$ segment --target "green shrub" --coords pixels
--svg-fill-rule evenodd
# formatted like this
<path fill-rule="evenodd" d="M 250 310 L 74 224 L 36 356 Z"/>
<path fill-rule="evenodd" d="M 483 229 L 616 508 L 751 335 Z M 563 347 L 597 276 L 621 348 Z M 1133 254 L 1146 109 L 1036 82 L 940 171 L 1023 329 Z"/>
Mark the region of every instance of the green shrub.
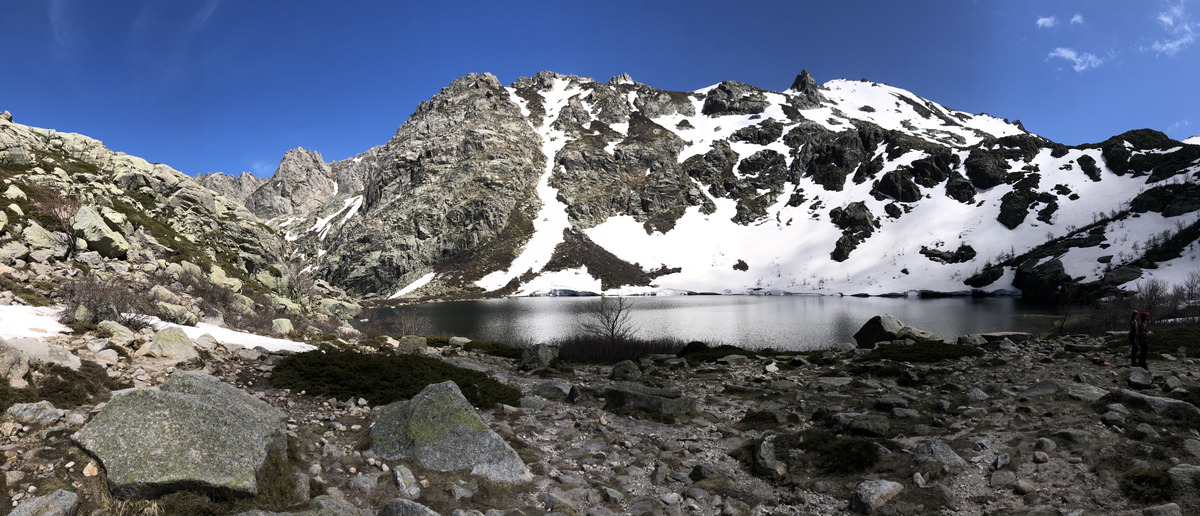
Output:
<path fill-rule="evenodd" d="M 782 435 L 775 440 L 776 457 L 791 464 L 801 463 L 805 460 L 820 473 L 830 475 L 846 475 L 857 474 L 870 470 L 880 461 L 879 447 L 873 439 L 862 437 L 838 436 L 827 430 L 814 428 L 797 433 Z M 789 449 L 804 450 L 804 454 L 791 455 L 787 453 Z"/>
<path fill-rule="evenodd" d="M 32 369 L 39 374 L 29 374 L 30 383 L 27 387 L 18 389 L 11 387 L 6 379 L 0 379 L 0 410 L 4 410 L 16 403 L 28 403 L 43 400 L 51 402 L 56 408 L 69 409 L 88 404 L 95 404 L 108 399 L 112 390 L 123 387 L 113 379 L 109 377 L 103 368 L 94 362 L 83 361 L 78 371 L 54 364 L 37 364 Z"/>
<path fill-rule="evenodd" d="M 520 359 L 523 353 L 523 349 L 502 343 L 490 341 L 475 341 L 473 340 L 464 346 L 464 350 L 478 352 L 502 358 L 516 359 Z"/>
<path fill-rule="evenodd" d="M 428 385 L 453 380 L 473 406 L 484 408 L 500 403 L 516 406 L 521 396 L 520 392 L 479 372 L 456 367 L 434 358 L 415 355 L 387 355 L 325 349 L 291 355 L 277 365 L 270 380 L 275 387 L 306 391 L 310 395 L 345 400 L 354 397 L 364 398 L 372 405 L 382 405 L 396 401 L 410 399 Z"/>
<path fill-rule="evenodd" d="M 678 352 L 678 356 L 687 360 L 690 364 L 694 365 L 698 363 L 710 363 L 715 362 L 719 359 L 731 355 L 740 355 L 753 358 L 763 353 L 752 351 L 729 345 L 721 345 L 714 347 L 710 347 L 699 342 L 691 342 L 684 349 Z"/>
<path fill-rule="evenodd" d="M 859 361 L 891 360 L 900 362 L 929 363 L 966 357 L 979 357 L 985 354 L 983 350 L 978 347 L 954 344 L 933 342 L 910 345 L 900 344 L 885 344 L 859 357 Z"/>
<path fill-rule="evenodd" d="M 685 345 L 681 341 L 673 339 L 651 339 L 629 338 L 613 341 L 597 335 L 579 335 L 560 340 L 555 343 L 560 349 L 560 359 L 567 362 L 597 364 L 613 364 L 626 360 L 637 360 L 646 355 L 659 354 L 674 354 Z"/>
<path fill-rule="evenodd" d="M 1170 500 L 1175 492 L 1170 477 L 1165 471 L 1157 470 L 1134 470 L 1127 472 L 1121 476 L 1120 483 L 1122 493 L 1132 501 L 1142 503 L 1156 503 Z"/>

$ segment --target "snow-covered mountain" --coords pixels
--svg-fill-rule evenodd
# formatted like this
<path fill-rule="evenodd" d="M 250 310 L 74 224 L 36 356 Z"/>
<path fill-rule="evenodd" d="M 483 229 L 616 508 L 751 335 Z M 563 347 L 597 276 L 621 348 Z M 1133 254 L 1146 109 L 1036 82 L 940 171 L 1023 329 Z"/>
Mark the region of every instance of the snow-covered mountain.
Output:
<path fill-rule="evenodd" d="M 1069 147 L 1026 132 L 1019 122 L 954 111 L 900 89 L 866 81 L 834 80 L 819 86 L 805 70 L 788 90 L 776 92 L 730 81 L 692 92 L 661 91 L 621 75 L 607 82 L 546 72 L 503 86 L 490 74 L 465 75 L 419 107 L 391 141 L 346 161 L 325 163 L 309 154 L 284 160 L 280 175 L 249 196 L 294 247 L 327 281 L 367 297 L 473 294 L 533 294 L 567 290 L 629 293 L 732 292 L 883 294 L 923 291 L 948 293 L 1017 292 L 1039 299 L 1060 296 L 1066 286 L 1090 285 L 1086 291 L 1096 295 L 1150 277 L 1176 283 L 1197 267 L 1200 208 L 1200 149 L 1149 130 L 1131 131 L 1098 144 Z M 304 197 L 278 203 L 279 190 L 284 183 Z"/>

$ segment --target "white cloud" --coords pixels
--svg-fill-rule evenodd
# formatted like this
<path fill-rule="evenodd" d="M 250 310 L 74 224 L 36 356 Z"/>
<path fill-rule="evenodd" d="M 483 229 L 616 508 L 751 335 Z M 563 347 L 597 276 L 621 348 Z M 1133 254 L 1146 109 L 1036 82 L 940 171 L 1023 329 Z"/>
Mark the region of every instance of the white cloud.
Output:
<path fill-rule="evenodd" d="M 1176 122 L 1168 127 L 1165 132 L 1170 136 L 1177 139 L 1181 139 L 1181 140 L 1187 136 L 1186 132 L 1190 124 L 1189 120 L 1181 120 Z"/>
<path fill-rule="evenodd" d="M 1077 13 L 1071 18 L 1070 23 L 1073 25 L 1080 25 L 1084 24 L 1084 19 L 1083 14 Z"/>
<path fill-rule="evenodd" d="M 1104 60 L 1090 53 L 1080 53 L 1070 48 L 1060 47 L 1053 50 L 1048 57 L 1057 58 L 1061 58 L 1073 62 L 1073 69 L 1077 72 L 1081 72 L 1096 68 L 1103 64 Z"/>
<path fill-rule="evenodd" d="M 1166 33 L 1165 39 L 1155 41 L 1150 47 L 1157 53 L 1172 56 L 1189 45 L 1194 41 L 1197 26 L 1191 19 L 1190 13 L 1186 9 L 1183 0 L 1168 5 L 1167 10 L 1158 13 L 1156 18 Z"/>
<path fill-rule="evenodd" d="M 1057 23 L 1057 19 L 1054 15 L 1049 17 L 1038 17 L 1036 21 L 1036 26 L 1039 28 L 1049 28 L 1054 27 Z"/>

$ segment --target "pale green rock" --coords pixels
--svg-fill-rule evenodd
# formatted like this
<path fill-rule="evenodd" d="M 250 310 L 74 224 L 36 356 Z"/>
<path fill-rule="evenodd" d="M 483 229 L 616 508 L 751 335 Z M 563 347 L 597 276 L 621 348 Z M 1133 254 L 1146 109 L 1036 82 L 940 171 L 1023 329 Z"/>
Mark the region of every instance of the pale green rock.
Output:
<path fill-rule="evenodd" d="M 58 489 L 47 495 L 38 497 L 26 498 L 10 512 L 8 516 L 76 516 L 80 503 L 78 494 L 62 489 Z"/>
<path fill-rule="evenodd" d="M 280 318 L 272 320 L 272 333 L 276 335 L 287 335 L 293 332 L 294 328 L 292 322 L 286 318 Z"/>
<path fill-rule="evenodd" d="M 6 213 L 2 211 L 0 211 L 0 232 L 2 232 L 5 228 L 7 226 L 8 220 Z"/>
<path fill-rule="evenodd" d="M 192 341 L 179 327 L 169 326 L 155 333 L 151 341 L 138 350 L 137 356 L 151 355 L 156 357 L 176 359 L 181 361 L 186 360 L 198 359 L 199 355 Z"/>
<path fill-rule="evenodd" d="M 161 317 L 167 321 L 188 326 L 195 326 L 199 321 L 199 317 L 187 308 L 181 305 L 161 301 L 157 301 L 155 305 Z"/>
<path fill-rule="evenodd" d="M 102 333 L 107 335 L 110 343 L 123 347 L 128 347 L 136 339 L 136 335 L 132 330 L 117 322 L 107 320 L 99 323 L 98 326 Z"/>
<path fill-rule="evenodd" d="M 48 251 L 55 257 L 64 257 L 67 252 L 67 247 L 65 242 L 53 233 L 45 229 L 36 223 L 31 221 L 22 232 L 22 236 L 25 244 L 33 251 Z"/>
<path fill-rule="evenodd" d="M 326 298 L 321 299 L 317 302 L 319 310 L 323 313 L 337 317 L 344 320 L 352 318 L 360 314 L 363 311 L 361 305 L 336 299 Z"/>
<path fill-rule="evenodd" d="M 14 203 L 7 206 L 8 209 L 18 215 L 24 217 L 25 215 L 23 211 L 17 204 Z"/>
<path fill-rule="evenodd" d="M 73 219 L 72 225 L 81 239 L 87 242 L 87 248 L 98 252 L 103 256 L 110 258 L 120 259 L 127 256 L 130 246 L 124 237 L 118 232 L 110 228 L 98 212 L 90 206 L 82 206 Z"/>
<path fill-rule="evenodd" d="M 14 388 L 24 388 L 28 386 L 28 382 L 24 378 L 29 371 L 30 367 L 30 359 L 29 355 L 18 349 L 8 345 L 4 339 L 0 338 L 0 378 L 4 378 L 8 380 L 9 385 Z"/>
<path fill-rule="evenodd" d="M 424 468 L 442 471 L 468 470 L 473 474 L 503 483 L 522 483 L 531 480 L 531 474 L 514 450 L 498 435 L 491 430 L 462 394 L 455 382 L 447 381 L 428 386 L 410 400 L 395 402 L 378 409 L 378 420 L 370 429 L 371 450 L 378 456 L 386 460 L 411 459 Z"/>
<path fill-rule="evenodd" d="M 100 207 L 99 212 L 102 217 L 111 225 L 117 227 L 123 227 L 128 221 L 126 215 L 108 207 Z"/>
<path fill-rule="evenodd" d="M 57 364 L 77 371 L 81 365 L 81 360 L 66 348 L 57 344 L 45 342 L 38 339 L 25 337 L 5 339 L 0 347 L 11 347 L 27 355 L 31 364 L 40 362 Z"/>
<path fill-rule="evenodd" d="M 234 516 L 379 516 L 375 511 L 359 509 L 345 501 L 339 500 L 328 495 L 322 495 L 312 499 L 306 509 L 296 512 L 282 513 L 256 510 L 240 513 Z"/>
<path fill-rule="evenodd" d="M 179 296 L 162 285 L 156 285 L 150 289 L 149 294 L 150 298 L 156 301 L 161 301 L 174 304 L 180 304 L 181 300 Z"/>
<path fill-rule="evenodd" d="M 29 253 L 29 249 L 19 242 L 11 241 L 0 247 L 0 263 L 6 263 L 11 264 L 17 260 L 21 260 L 27 257 Z"/>
<path fill-rule="evenodd" d="M 209 278 L 215 283 L 231 290 L 234 292 L 241 292 L 243 286 L 243 282 L 236 278 L 229 277 L 223 269 L 214 265 Z"/>
<path fill-rule="evenodd" d="M 292 315 L 303 315 L 303 308 L 298 304 L 287 298 L 271 294 L 269 297 L 274 308 L 278 310 L 283 310 Z"/>
<path fill-rule="evenodd" d="M 9 185 L 9 187 L 5 190 L 4 195 L 7 198 L 11 200 L 23 199 L 27 199 L 26 194 L 19 188 L 15 185 Z"/>
<path fill-rule="evenodd" d="M 197 488 L 230 495 L 251 496 L 257 493 L 256 474 L 263 469 L 270 453 L 286 453 L 286 415 L 251 395 L 204 373 L 175 371 L 160 390 L 140 389 L 117 392 L 101 411 L 71 439 L 102 463 L 114 494 L 123 498 L 151 498 L 183 488 Z"/>

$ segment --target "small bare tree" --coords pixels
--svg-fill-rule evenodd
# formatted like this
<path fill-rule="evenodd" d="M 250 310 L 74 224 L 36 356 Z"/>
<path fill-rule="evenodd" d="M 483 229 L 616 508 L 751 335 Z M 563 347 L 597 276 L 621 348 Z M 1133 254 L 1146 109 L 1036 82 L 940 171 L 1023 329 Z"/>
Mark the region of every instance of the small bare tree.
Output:
<path fill-rule="evenodd" d="M 430 322 L 428 318 L 420 315 L 410 309 L 402 307 L 376 308 L 370 311 L 367 318 L 362 321 L 362 333 L 369 338 L 377 338 L 388 335 L 396 336 L 417 335 L 424 333 L 428 327 Z"/>
<path fill-rule="evenodd" d="M 32 196 L 30 202 L 35 209 L 49 216 L 55 220 L 61 230 L 66 236 L 67 255 L 72 257 L 77 249 L 76 242 L 78 233 L 74 226 L 74 220 L 82 206 L 81 200 L 76 197 L 65 196 L 57 186 L 47 186 Z"/>
<path fill-rule="evenodd" d="M 631 322 L 632 304 L 628 298 L 622 297 L 609 297 L 605 296 L 590 303 L 577 322 L 577 326 L 584 334 L 600 338 L 609 343 L 615 343 L 629 340 L 637 331 L 637 327 Z"/>

